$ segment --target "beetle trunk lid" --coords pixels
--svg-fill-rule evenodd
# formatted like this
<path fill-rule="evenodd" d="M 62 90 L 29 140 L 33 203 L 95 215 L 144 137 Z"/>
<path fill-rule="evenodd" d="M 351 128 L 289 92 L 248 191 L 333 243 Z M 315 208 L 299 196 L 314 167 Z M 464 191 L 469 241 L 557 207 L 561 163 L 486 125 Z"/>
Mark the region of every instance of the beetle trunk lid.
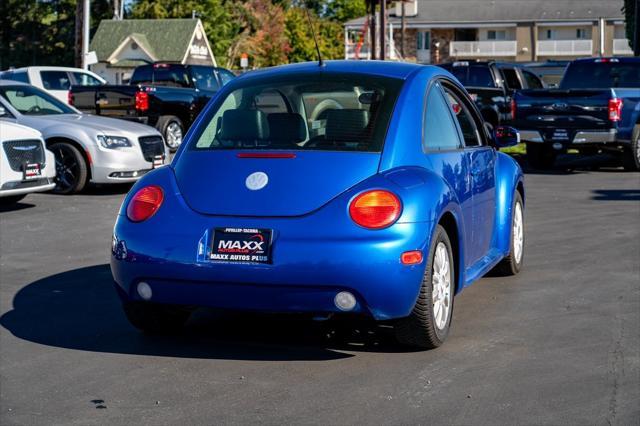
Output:
<path fill-rule="evenodd" d="M 240 216 L 299 216 L 312 212 L 363 180 L 377 173 L 381 153 L 359 152 L 308 151 L 278 151 L 260 152 L 225 150 L 221 151 L 185 151 L 175 168 L 176 176 L 182 195 L 191 208 L 202 214 Z"/>

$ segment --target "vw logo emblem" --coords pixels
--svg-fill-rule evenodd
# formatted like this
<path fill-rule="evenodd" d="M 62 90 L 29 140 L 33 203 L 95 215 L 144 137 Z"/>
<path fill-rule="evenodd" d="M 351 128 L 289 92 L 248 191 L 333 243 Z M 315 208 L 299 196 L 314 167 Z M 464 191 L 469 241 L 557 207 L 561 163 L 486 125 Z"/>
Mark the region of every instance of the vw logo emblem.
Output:
<path fill-rule="evenodd" d="M 245 181 L 246 187 L 250 190 L 259 190 L 263 188 L 267 185 L 269 179 L 267 174 L 263 172 L 254 172 L 247 177 Z"/>
<path fill-rule="evenodd" d="M 569 109 L 569 104 L 562 102 L 557 102 L 559 103 L 554 103 L 552 106 L 553 109 L 560 110 L 565 110 Z"/>

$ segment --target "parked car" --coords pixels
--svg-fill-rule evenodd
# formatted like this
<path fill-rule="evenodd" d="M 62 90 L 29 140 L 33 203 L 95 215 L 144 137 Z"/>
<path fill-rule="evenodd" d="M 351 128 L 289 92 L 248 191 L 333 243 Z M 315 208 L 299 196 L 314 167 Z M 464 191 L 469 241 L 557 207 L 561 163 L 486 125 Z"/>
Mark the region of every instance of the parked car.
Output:
<path fill-rule="evenodd" d="M 500 63 L 493 61 L 458 61 L 439 65 L 454 75 L 465 87 L 480 110 L 484 120 L 494 128 L 500 125 L 510 123 L 513 117 L 512 106 L 512 96 L 515 91 L 524 88 L 541 88 L 545 85 L 535 74 L 517 65 L 512 64 Z"/>
<path fill-rule="evenodd" d="M 537 62 L 525 63 L 524 66 L 540 78 L 545 83 L 546 87 L 553 88 L 557 88 L 563 76 L 569 61 L 557 61 L 549 60 L 544 62 Z"/>
<path fill-rule="evenodd" d="M 81 111 L 102 116 L 138 121 L 156 127 L 163 135 L 167 145 L 173 152 L 179 146 L 186 131 L 209 100 L 222 86 L 236 76 L 226 69 L 199 65 L 191 65 L 156 63 L 156 64 L 139 66 L 134 71 L 128 85 L 82 86 L 73 86 L 71 90 L 71 99 L 74 106 Z"/>
<path fill-rule="evenodd" d="M 40 131 L 45 139 L 47 149 L 55 154 L 57 171 L 55 191 L 62 194 L 71 194 L 81 191 L 88 182 L 107 184 L 112 183 L 133 182 L 152 169 L 164 164 L 168 154 L 161 136 L 154 128 L 141 124 L 83 114 L 44 91 L 29 85 L 12 81 L 0 80 L 0 104 L 4 109 L 2 120 L 22 124 Z"/>
<path fill-rule="evenodd" d="M 24 126 L 0 120 L 0 171 L 0 204 L 5 205 L 13 204 L 21 200 L 29 193 L 48 191 L 55 187 L 54 179 L 55 175 L 55 161 L 53 153 L 46 149 L 40 132 Z M 3 109 L 0 105 L 0 116 L 3 116 Z"/>
<path fill-rule="evenodd" d="M 69 90 L 72 85 L 78 85 L 97 86 L 106 84 L 106 81 L 101 77 L 90 71 L 78 68 L 50 66 L 31 66 L 0 72 L 0 80 L 11 80 L 20 82 L 30 84 L 46 91 L 64 103 L 68 103 L 69 95 Z"/>
<path fill-rule="evenodd" d="M 529 163 L 534 167 L 544 169 L 552 167 L 558 154 L 565 152 L 570 148 L 576 149 L 585 154 L 607 151 L 619 155 L 626 170 L 640 170 L 640 148 L 638 140 L 640 136 L 640 58 L 592 58 L 576 60 L 570 63 L 558 89 L 535 90 L 522 90 L 515 95 L 516 115 L 516 127 L 522 131 L 522 139 L 527 142 L 527 155 Z"/>
<path fill-rule="evenodd" d="M 230 309 L 329 315 L 347 312 L 393 322 L 399 343 L 432 348 L 443 344 L 450 327 L 454 295 L 494 268 L 502 274 L 517 274 L 523 263 L 524 179 L 517 162 L 493 147 L 518 143 L 515 129 L 501 127 L 491 136 L 485 129 L 480 112 L 454 77 L 439 67 L 387 62 L 330 61 L 321 66 L 315 63 L 289 65 L 245 74 L 224 87 L 200 117 L 170 166 L 149 173 L 136 183 L 124 201 L 114 229 L 111 264 L 112 273 L 128 319 L 137 328 L 152 332 L 175 330 L 183 325 L 195 305 Z M 305 102 L 310 99 L 335 105 L 319 120 Z M 342 109 L 347 99 L 352 106 Z"/>

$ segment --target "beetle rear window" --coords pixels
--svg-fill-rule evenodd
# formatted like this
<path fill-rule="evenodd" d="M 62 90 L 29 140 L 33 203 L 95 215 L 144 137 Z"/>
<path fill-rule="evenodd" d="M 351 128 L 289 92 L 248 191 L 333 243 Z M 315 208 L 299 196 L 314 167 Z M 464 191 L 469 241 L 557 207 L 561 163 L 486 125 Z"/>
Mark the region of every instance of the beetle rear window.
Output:
<path fill-rule="evenodd" d="M 198 150 L 220 150 L 224 149 L 245 150 L 268 149 L 350 151 L 380 152 L 402 82 L 398 79 L 361 75 L 326 73 L 289 75 L 276 78 L 239 80 L 230 83 L 224 94 L 218 98 L 208 111 L 199 133 L 193 140 L 192 148 Z"/>

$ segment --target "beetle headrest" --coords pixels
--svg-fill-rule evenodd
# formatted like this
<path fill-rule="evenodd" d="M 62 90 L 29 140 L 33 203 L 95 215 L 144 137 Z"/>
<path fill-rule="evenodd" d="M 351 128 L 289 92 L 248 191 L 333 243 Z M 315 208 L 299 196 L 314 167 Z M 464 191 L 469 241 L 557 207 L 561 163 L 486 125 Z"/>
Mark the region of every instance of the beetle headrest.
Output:
<path fill-rule="evenodd" d="M 268 117 L 270 140 L 280 143 L 296 144 L 306 139 L 306 128 L 303 117 L 299 114 L 295 113 L 270 113 Z"/>
<path fill-rule="evenodd" d="M 369 121 L 369 115 L 368 111 L 359 109 L 334 109 L 327 112 L 327 120 L 325 136 L 327 140 L 350 141 L 357 140 L 362 137 Z"/>
<path fill-rule="evenodd" d="M 259 110 L 233 109 L 224 112 L 222 118 L 222 125 L 219 137 L 221 140 L 244 141 L 250 141 L 263 140 L 269 138 L 269 127 L 265 113 Z"/>

